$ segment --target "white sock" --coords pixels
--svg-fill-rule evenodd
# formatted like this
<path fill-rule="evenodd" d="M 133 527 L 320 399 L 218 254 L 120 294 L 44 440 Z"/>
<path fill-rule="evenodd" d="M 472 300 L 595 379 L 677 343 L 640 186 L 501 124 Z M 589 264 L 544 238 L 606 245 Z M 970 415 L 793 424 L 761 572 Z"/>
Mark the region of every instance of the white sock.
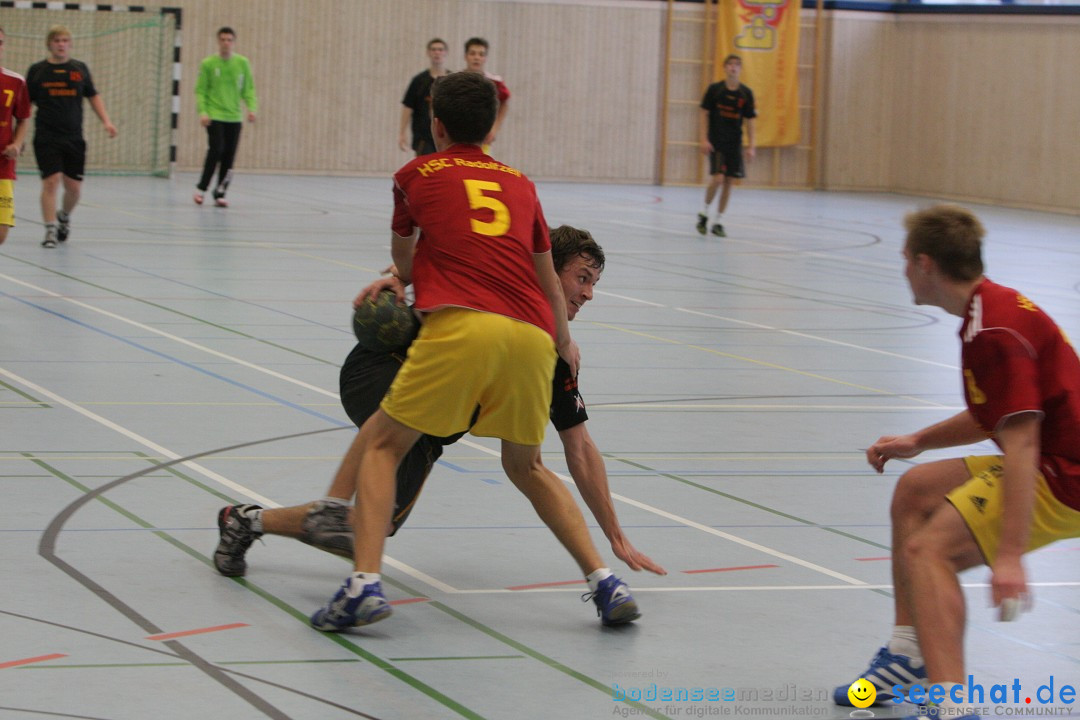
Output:
<path fill-rule="evenodd" d="M 365 586 L 379 582 L 381 578 L 380 573 L 372 573 L 354 572 L 350 577 L 346 593 L 348 597 L 355 598 L 361 595 Z"/>
<path fill-rule="evenodd" d="M 589 587 L 592 592 L 596 592 L 600 582 L 612 576 L 613 572 L 608 568 L 602 567 L 589 574 L 586 578 Z"/>
<path fill-rule="evenodd" d="M 919 646 L 915 629 L 913 626 L 895 626 L 891 637 L 887 646 L 889 652 L 893 654 L 906 656 L 911 659 L 914 665 L 921 665 L 922 661 L 921 650 Z"/>
<path fill-rule="evenodd" d="M 263 508 L 259 508 L 257 509 L 250 509 L 244 514 L 249 520 L 252 531 L 261 534 L 264 532 L 262 518 Z"/>

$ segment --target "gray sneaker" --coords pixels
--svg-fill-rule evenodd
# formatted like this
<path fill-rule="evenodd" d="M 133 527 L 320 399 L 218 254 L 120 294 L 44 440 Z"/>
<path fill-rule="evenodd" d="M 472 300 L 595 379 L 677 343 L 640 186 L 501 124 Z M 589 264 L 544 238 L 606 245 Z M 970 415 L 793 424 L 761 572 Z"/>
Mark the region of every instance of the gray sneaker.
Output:
<path fill-rule="evenodd" d="M 58 223 L 57 228 L 56 238 L 58 242 L 62 243 L 67 240 L 70 233 L 70 215 L 62 210 L 57 211 L 57 219 Z"/>
<path fill-rule="evenodd" d="M 250 504 L 227 506 L 219 511 L 218 520 L 220 539 L 213 557 L 215 566 L 220 573 L 228 577 L 241 577 L 245 574 L 247 565 L 244 556 L 251 544 L 262 535 L 251 528 L 251 520 L 247 515 L 248 511 L 261 509 L 261 506 Z"/>
<path fill-rule="evenodd" d="M 346 505 L 316 501 L 308 512 L 302 524 L 302 533 L 299 538 L 303 542 L 328 552 L 350 558 L 353 557 L 354 538 L 353 527 L 349 515 L 351 508 Z"/>
<path fill-rule="evenodd" d="M 57 231 L 55 225 L 46 225 L 46 231 L 44 239 L 41 244 L 42 247 L 49 248 L 55 248 L 57 245 Z"/>

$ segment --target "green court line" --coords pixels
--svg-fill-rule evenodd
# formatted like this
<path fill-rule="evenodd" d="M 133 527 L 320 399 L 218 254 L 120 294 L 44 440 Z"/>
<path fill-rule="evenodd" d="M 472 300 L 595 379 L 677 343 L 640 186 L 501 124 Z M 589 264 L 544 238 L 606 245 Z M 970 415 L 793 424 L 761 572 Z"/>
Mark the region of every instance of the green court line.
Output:
<path fill-rule="evenodd" d="M 663 472 L 640 463 L 624 458 L 605 453 L 605 457 L 641 470 L 644 470 L 689 486 L 798 523 L 838 535 L 877 548 L 891 552 L 891 547 L 839 529 L 784 512 L 779 510 L 687 479 L 677 474 Z M 874 589 L 873 592 L 892 598 L 892 593 L 886 590 Z"/>
<path fill-rule="evenodd" d="M 43 408 L 50 408 L 51 406 L 46 402 L 34 397 L 15 386 L 1 380 L 0 381 L 0 387 L 8 390 L 23 398 L 28 402 Z M 9 404 L 6 401 L 4 405 Z"/>
<path fill-rule="evenodd" d="M 427 605 L 448 614 L 461 622 L 539 662 L 610 697 L 611 686 L 571 668 L 438 601 L 430 601 Z M 346 634 L 324 633 L 324 637 L 435 700 L 466 718 L 484 719 L 478 714 L 379 657 L 354 644 Z M 309 625 L 308 616 L 260 586 L 244 578 L 231 578 L 237 583 L 304 624 Z M 154 530 L 153 534 L 200 562 L 213 569 L 212 559 L 164 531 Z M 236 500 L 176 470 L 172 466 L 164 470 L 234 505 Z M 89 489 L 45 462 L 24 453 L 28 458 L 54 475 L 85 492 Z M 636 708 L 639 714 L 660 720 L 665 720 L 668 716 L 638 702 L 627 700 L 621 704 Z M 153 529 L 152 525 L 103 497 L 97 499 L 144 528 Z M 382 581 L 414 597 L 428 597 L 424 594 L 399 581 L 384 575 Z M 138 451 L 133 451 L 134 455 L 142 457 L 152 464 L 156 462 L 153 458 Z"/>
<path fill-rule="evenodd" d="M 311 360 L 336 367 L 340 366 L 340 362 L 327 360 L 244 332 L 239 330 L 192 315 L 173 308 L 101 285 L 51 268 L 0 252 L 0 256 L 5 257 L 84 285 L 182 317 L 210 327 L 214 328 Z"/>
<path fill-rule="evenodd" d="M 520 655 L 482 655 L 480 656 L 444 656 L 422 657 L 401 657 L 389 658 L 387 659 L 396 662 L 419 661 L 451 661 L 474 660 L 492 660 L 515 659 L 522 659 L 526 656 Z"/>
<path fill-rule="evenodd" d="M 485 720 L 483 717 L 460 703 L 370 652 L 356 645 L 348 638 L 336 633 L 324 633 L 324 637 L 429 697 L 449 709 L 470 720 Z M 308 616 L 254 583 L 242 578 L 231 579 L 309 627 Z M 156 530 L 152 533 L 212 569 L 214 564 L 210 558 L 164 531 Z M 73 478 L 46 463 L 28 455 L 28 459 L 48 471 L 53 475 L 85 493 L 91 490 Z M 98 495 L 95 499 L 140 526 L 151 530 L 153 525 L 108 499 Z"/>

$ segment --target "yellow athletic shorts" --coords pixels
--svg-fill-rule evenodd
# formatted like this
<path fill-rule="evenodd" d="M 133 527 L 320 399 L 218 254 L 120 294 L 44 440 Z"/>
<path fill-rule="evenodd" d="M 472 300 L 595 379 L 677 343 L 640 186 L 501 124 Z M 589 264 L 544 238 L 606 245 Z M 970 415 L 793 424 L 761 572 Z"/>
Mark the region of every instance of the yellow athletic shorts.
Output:
<path fill-rule="evenodd" d="M 460 308 L 447 308 L 427 314 L 417 340 L 409 348 L 406 360 L 380 406 L 390 417 L 407 426 L 426 434 L 443 437 L 470 429 L 470 421 L 479 406 L 478 418 L 470 430 L 474 435 L 498 438 L 523 445 L 541 445 L 548 420 L 556 353 L 553 340 L 547 332 L 533 325 L 496 314 Z"/>
<path fill-rule="evenodd" d="M 14 204 L 14 181 L 10 179 L 0 179 L 0 225 L 15 227 Z"/>
<path fill-rule="evenodd" d="M 970 456 L 963 458 L 972 477 L 969 481 L 947 494 L 947 499 L 962 515 L 989 565 L 995 560 L 1000 538 L 1003 504 L 1003 456 Z M 1054 496 L 1042 474 L 1038 472 L 1035 490 L 1036 494 L 1033 517 L 1027 551 L 1033 550 L 1058 540 L 1080 536 L 1080 512 L 1065 505 Z"/>

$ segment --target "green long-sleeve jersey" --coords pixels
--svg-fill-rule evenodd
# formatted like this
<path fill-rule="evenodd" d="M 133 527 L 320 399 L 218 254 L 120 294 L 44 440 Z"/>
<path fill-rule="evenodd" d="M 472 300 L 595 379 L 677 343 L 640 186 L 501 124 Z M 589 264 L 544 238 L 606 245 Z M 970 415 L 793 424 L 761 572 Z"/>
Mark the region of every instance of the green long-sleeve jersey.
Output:
<path fill-rule="evenodd" d="M 218 54 L 210 55 L 202 61 L 195 89 L 197 108 L 200 116 L 209 116 L 211 120 L 226 122 L 242 122 L 244 117 L 241 105 L 241 99 L 249 111 L 257 112 L 258 103 L 250 65 L 246 57 L 234 53 L 226 60 Z"/>

